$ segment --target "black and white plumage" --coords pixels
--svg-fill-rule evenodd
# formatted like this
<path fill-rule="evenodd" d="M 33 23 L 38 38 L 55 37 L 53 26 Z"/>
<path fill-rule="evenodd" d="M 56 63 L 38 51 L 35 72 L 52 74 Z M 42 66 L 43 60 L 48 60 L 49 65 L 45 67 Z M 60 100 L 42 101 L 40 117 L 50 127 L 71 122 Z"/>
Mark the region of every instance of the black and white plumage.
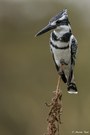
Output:
<path fill-rule="evenodd" d="M 53 29 L 53 30 L 50 35 L 50 48 L 55 65 L 58 72 L 58 73 L 61 77 L 64 82 L 65 83 L 66 83 L 68 87 L 67 86 L 68 93 L 78 94 L 76 93 L 78 93 L 76 85 L 74 78 L 74 69 L 76 56 L 77 48 L 77 41 L 73 34 L 72 33 L 70 23 L 68 18 L 67 9 L 63 9 L 63 10 L 49 21 L 49 24 L 36 34 L 36 36 L 38 36 Z"/>

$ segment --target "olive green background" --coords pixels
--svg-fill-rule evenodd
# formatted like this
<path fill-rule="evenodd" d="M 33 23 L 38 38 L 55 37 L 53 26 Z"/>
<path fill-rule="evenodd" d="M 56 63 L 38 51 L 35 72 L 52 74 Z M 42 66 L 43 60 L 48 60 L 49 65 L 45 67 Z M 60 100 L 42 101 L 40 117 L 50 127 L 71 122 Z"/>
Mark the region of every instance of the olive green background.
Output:
<path fill-rule="evenodd" d="M 69 18 L 72 26 L 72 30 L 78 41 L 78 52 L 76 65 L 75 70 L 75 77 L 79 93 L 78 95 L 70 95 L 67 93 L 67 89 L 66 85 L 62 82 L 61 87 L 63 94 L 63 110 L 62 121 L 63 123 L 60 127 L 60 135 L 71 135 L 76 133 L 76 131 L 88 131 L 88 134 L 90 134 L 90 25 L 90 2 L 87 0 L 80 1 L 76 0 L 48 0 L 44 1 L 36 0 L 27 1 L 23 0 L 0 0 L 0 135 L 42 135 L 45 133 L 47 125 L 46 119 L 48 114 L 49 109 L 45 106 L 45 102 L 50 102 L 53 95 L 51 91 L 55 90 L 58 76 L 50 53 L 49 46 L 49 38 L 50 32 L 47 33 L 39 37 L 35 38 L 35 34 L 42 28 L 47 24 L 50 18 L 58 13 L 61 9 L 66 8 L 68 9 Z"/>

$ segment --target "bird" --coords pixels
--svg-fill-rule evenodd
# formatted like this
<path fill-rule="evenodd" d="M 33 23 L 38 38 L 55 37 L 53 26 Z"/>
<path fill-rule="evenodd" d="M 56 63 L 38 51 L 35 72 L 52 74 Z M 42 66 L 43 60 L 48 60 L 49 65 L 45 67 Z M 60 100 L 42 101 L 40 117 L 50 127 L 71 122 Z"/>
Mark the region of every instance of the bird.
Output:
<path fill-rule="evenodd" d="M 52 30 L 50 36 L 49 45 L 50 43 L 50 49 L 55 65 L 57 71 L 59 75 L 65 84 L 66 84 L 67 88 L 67 92 L 71 94 L 77 94 L 78 92 L 75 80 L 74 73 L 74 69 L 76 61 L 76 57 L 77 53 L 78 45 L 77 39 L 75 37 L 72 32 L 71 25 L 69 20 L 68 13 L 67 9 L 66 8 L 62 10 L 58 13 L 58 14 L 51 18 L 48 24 L 35 35 L 36 37 L 41 35 L 51 30 Z"/>

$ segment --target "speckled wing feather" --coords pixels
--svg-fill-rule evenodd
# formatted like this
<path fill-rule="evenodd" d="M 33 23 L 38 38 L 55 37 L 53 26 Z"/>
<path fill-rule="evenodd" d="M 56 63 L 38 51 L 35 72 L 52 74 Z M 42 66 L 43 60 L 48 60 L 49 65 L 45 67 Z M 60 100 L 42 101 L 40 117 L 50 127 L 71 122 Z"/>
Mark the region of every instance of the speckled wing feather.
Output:
<path fill-rule="evenodd" d="M 75 65 L 75 62 L 77 50 L 77 43 L 78 45 L 77 41 L 73 35 L 73 37 L 71 41 L 71 64 L 74 65 Z"/>

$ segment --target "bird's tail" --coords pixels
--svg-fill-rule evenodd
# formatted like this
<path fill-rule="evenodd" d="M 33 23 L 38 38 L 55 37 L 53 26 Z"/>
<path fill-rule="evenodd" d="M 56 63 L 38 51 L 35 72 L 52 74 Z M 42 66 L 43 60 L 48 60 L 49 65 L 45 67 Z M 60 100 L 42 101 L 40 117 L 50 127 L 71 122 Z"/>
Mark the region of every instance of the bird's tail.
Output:
<path fill-rule="evenodd" d="M 69 74 L 67 84 L 68 86 L 67 91 L 68 89 L 68 93 L 73 94 L 77 94 L 78 92 L 76 84 L 74 79 L 74 75 L 73 68 L 75 68 L 71 65 Z"/>
<path fill-rule="evenodd" d="M 77 94 L 78 93 L 76 84 L 74 83 L 70 83 L 68 86 L 67 91 L 68 89 L 68 93 L 73 94 Z"/>

